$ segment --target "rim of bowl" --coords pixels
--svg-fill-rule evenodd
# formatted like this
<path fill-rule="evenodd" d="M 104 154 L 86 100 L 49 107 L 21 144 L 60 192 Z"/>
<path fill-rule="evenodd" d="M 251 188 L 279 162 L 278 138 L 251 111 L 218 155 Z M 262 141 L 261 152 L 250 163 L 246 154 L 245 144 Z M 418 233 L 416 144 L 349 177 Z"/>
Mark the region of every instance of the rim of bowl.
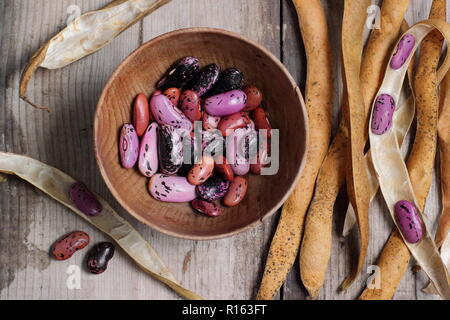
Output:
<path fill-rule="evenodd" d="M 178 238 L 189 240 L 214 240 L 226 238 L 247 231 L 273 215 L 286 201 L 293 191 L 297 184 L 305 165 L 306 157 L 308 150 L 309 130 L 308 116 L 304 100 L 298 85 L 290 73 L 281 61 L 263 46 L 244 37 L 238 34 L 224 29 L 204 27 L 195 27 L 191 28 L 184 28 L 168 32 L 158 36 L 142 44 L 124 59 L 116 68 L 109 78 L 103 89 L 97 104 L 94 119 L 94 126 L 93 143 L 97 166 L 108 189 L 123 208 L 136 219 L 142 223 L 161 233 Z M 215 33 L 234 38 L 250 45 L 261 51 L 271 59 L 281 70 L 291 83 L 295 91 L 301 109 L 304 115 L 305 135 L 305 148 L 304 155 L 298 168 L 296 176 L 293 182 L 284 196 L 267 211 L 262 217 L 247 225 L 230 232 L 209 236 L 200 236 L 188 235 L 167 230 L 147 221 L 142 217 L 134 212 L 126 203 L 118 192 L 117 192 L 101 164 L 100 156 L 96 141 L 98 126 L 100 105 L 104 103 L 107 89 L 129 61 L 131 60 L 149 45 L 162 41 L 172 36 L 176 35 L 194 33 L 201 33 Z"/>

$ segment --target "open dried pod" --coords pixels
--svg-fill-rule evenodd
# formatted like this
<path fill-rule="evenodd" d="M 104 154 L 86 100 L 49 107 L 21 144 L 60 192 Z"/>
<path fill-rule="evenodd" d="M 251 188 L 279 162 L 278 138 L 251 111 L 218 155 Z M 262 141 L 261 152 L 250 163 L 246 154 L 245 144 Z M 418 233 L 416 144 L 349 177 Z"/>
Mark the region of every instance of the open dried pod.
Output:
<path fill-rule="evenodd" d="M 172 0 L 115 0 L 102 9 L 84 14 L 72 22 L 64 29 L 42 46 L 32 57 L 22 73 L 19 90 L 20 98 L 37 108 L 50 111 L 49 107 L 43 107 L 31 102 L 27 96 L 27 90 L 28 84 L 35 71 L 40 67 L 50 69 L 58 69 L 66 66 L 78 60 L 99 50 L 110 42 L 121 33 L 147 15 L 171 1 Z"/>
<path fill-rule="evenodd" d="M 427 218 L 420 210 L 422 202 L 418 202 L 413 186 L 395 134 L 395 128 L 392 126 L 383 132 L 369 128 L 369 135 L 371 146 L 372 163 L 377 174 L 381 190 L 394 222 L 408 249 L 431 280 L 440 296 L 445 299 L 450 299 L 450 289 L 448 272 L 428 229 L 428 223 Z M 382 110 L 390 108 L 390 104 L 397 104 L 405 75 L 409 64 L 415 51 L 425 37 L 434 30 L 440 30 L 448 44 L 450 39 L 450 25 L 443 21 L 437 20 L 427 20 L 417 24 L 408 30 L 401 38 L 391 57 L 391 61 L 400 55 L 404 55 L 401 60 L 405 62 L 399 67 L 396 63 L 394 68 L 390 65 L 386 70 L 385 76 L 377 96 L 389 95 L 390 99 L 382 106 L 379 99 L 375 99 L 372 111 L 371 123 L 379 122 L 378 117 L 386 117 L 381 123 L 388 124 L 390 115 Z M 438 82 L 441 80 L 450 67 L 450 61 L 446 58 L 437 73 Z M 403 45 L 404 39 L 411 39 L 414 38 L 414 45 L 411 50 Z"/>
<path fill-rule="evenodd" d="M 197 300 L 202 298 L 196 294 L 184 288 L 175 278 L 150 244 L 100 196 L 93 194 L 101 205 L 103 209 L 101 214 L 96 216 L 89 216 L 82 212 L 70 198 L 69 191 L 77 181 L 63 172 L 55 168 L 31 158 L 15 154 L 0 152 L 0 173 L 15 175 L 28 182 L 73 211 L 80 217 L 111 237 L 145 272 L 166 285 L 183 297 Z"/>

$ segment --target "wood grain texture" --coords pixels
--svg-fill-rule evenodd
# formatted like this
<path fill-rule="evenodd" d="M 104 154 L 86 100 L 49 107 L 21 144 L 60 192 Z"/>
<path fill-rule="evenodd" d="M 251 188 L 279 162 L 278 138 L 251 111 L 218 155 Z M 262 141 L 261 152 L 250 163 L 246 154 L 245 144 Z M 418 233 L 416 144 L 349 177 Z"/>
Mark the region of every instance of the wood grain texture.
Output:
<path fill-rule="evenodd" d="M 0 150 L 27 154 L 57 167 L 87 183 L 91 189 L 103 196 L 151 242 L 178 279 L 187 287 L 210 299 L 254 299 L 277 216 L 244 233 L 228 239 L 204 242 L 175 239 L 152 230 L 128 215 L 114 199 L 101 178 L 96 165 L 93 150 L 93 116 L 98 98 L 110 74 L 125 57 L 142 43 L 160 34 L 180 28 L 199 26 L 223 28 L 240 34 L 263 45 L 280 58 L 299 82 L 300 87 L 304 86 L 305 64 L 295 11 L 289 0 L 174 0 L 125 32 L 101 51 L 61 70 L 53 71 L 39 70 L 30 84 L 29 97 L 55 110 L 50 114 L 34 110 L 19 100 L 17 92 L 21 70 L 35 50 L 50 37 L 64 27 L 68 16 L 67 9 L 72 3 L 78 5 L 83 12 L 100 8 L 109 0 L 2 0 L 0 4 L 0 43 L 3 53 L 0 57 Z M 122 252 L 118 251 L 107 273 L 100 276 L 92 276 L 82 270 L 82 290 L 68 290 L 66 286 L 68 265 L 81 265 L 84 255 L 80 253 L 67 262 L 57 263 L 49 260 L 48 250 L 52 243 L 64 233 L 79 229 L 90 233 L 93 243 L 106 240 L 105 236 L 93 229 L 67 210 L 22 181 L 9 176 L 7 183 L 0 184 L 0 299 L 179 299 L 174 294 L 139 270 Z M 363 273 L 346 293 L 336 293 L 338 286 L 348 273 L 357 238 L 353 236 L 341 242 L 339 238 L 347 205 L 346 197 L 343 193 L 335 207 L 334 242 L 329 271 L 320 299 L 353 299 L 361 292 L 368 275 Z M 393 227 L 382 199 L 378 195 L 371 207 L 371 243 L 368 250 L 367 265 L 373 264 Z M 414 275 L 409 269 L 396 294 L 395 299 L 434 299 L 438 297 L 423 294 L 420 290 L 427 280 L 421 273 Z M 336 75 L 340 70 L 340 20 L 342 9 L 338 1 L 324 0 L 328 14 L 336 64 Z M 306 293 L 299 284 L 298 265 L 294 267 L 279 299 L 303 299 Z M 410 24 L 426 18 L 431 4 L 430 0 L 413 0 L 406 17 Z M 435 218 L 440 211 L 439 182 L 435 177 L 426 206 L 426 213 Z M 338 75 L 334 111 L 334 124 L 338 121 L 342 84 Z"/>

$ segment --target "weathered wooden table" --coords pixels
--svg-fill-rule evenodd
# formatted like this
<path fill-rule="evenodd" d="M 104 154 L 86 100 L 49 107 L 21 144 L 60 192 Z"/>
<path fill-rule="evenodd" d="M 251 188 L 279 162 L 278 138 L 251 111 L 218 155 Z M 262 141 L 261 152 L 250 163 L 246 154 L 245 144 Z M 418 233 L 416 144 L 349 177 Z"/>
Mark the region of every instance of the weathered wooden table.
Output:
<path fill-rule="evenodd" d="M 125 32 L 103 50 L 59 71 L 39 70 L 30 85 L 30 96 L 37 102 L 52 107 L 52 114 L 36 110 L 19 100 L 18 89 L 20 74 L 30 56 L 49 38 L 63 28 L 71 15 L 100 8 L 109 0 L 1 0 L 0 5 L 0 76 L 0 150 L 25 154 L 55 166 L 85 182 L 94 190 L 103 196 L 150 241 L 183 285 L 209 299 L 251 299 L 255 296 L 276 222 L 277 216 L 242 234 L 224 240 L 201 242 L 176 239 L 157 232 L 138 222 L 121 208 L 107 189 L 98 171 L 93 152 L 93 116 L 98 98 L 109 76 L 122 59 L 143 43 L 160 34 L 180 28 L 202 26 L 222 28 L 236 32 L 265 46 L 283 62 L 303 87 L 305 76 L 305 60 L 294 7 L 289 0 L 174 0 Z M 175 299 L 179 297 L 144 273 L 122 252 L 118 251 L 108 271 L 100 277 L 81 272 L 81 289 L 69 290 L 66 284 L 68 266 L 82 264 L 83 254 L 75 255 L 71 260 L 63 262 L 51 261 L 48 254 L 50 245 L 64 233 L 79 229 L 90 233 L 93 243 L 108 239 L 103 234 L 92 228 L 65 208 L 24 182 L 11 176 L 6 183 L 0 184 L 0 299 Z M 321 299 L 355 299 L 364 286 L 368 273 L 361 274 L 356 283 L 345 293 L 338 293 L 337 288 L 349 271 L 351 262 L 356 257 L 355 236 L 341 241 L 339 234 L 342 228 L 346 201 L 343 194 L 336 205 L 333 252 L 325 285 L 320 296 Z M 393 226 L 382 199 L 378 195 L 371 208 L 371 241 L 368 253 L 367 266 L 374 263 Z M 334 53 L 337 88 L 334 117 L 337 123 L 342 88 L 340 74 L 340 29 L 343 1 L 324 1 L 327 8 Z M 396 299 L 435 299 L 438 297 L 425 295 L 420 290 L 426 282 L 424 275 L 407 272 L 396 294 Z M 278 298 L 283 299 L 305 299 L 305 292 L 300 284 L 297 264 L 292 271 Z M 413 0 L 407 18 L 409 24 L 427 18 L 431 0 Z M 427 212 L 433 217 L 440 211 L 438 187 L 435 181 L 428 199 Z"/>

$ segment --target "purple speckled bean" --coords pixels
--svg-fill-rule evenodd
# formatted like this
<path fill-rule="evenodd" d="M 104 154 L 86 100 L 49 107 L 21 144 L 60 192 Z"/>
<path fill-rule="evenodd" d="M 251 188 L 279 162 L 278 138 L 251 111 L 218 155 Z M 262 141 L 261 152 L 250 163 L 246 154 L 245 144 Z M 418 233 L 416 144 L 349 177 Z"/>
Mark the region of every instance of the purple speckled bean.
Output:
<path fill-rule="evenodd" d="M 204 107 L 208 114 L 214 116 L 219 117 L 230 115 L 240 111 L 244 108 L 247 102 L 247 96 L 243 91 L 239 90 L 234 90 L 213 96 L 205 100 Z"/>
<path fill-rule="evenodd" d="M 422 221 L 420 216 L 414 204 L 410 202 L 405 200 L 401 200 L 395 204 L 394 209 L 396 222 L 400 229 L 400 230 L 406 241 L 413 244 L 416 243 L 422 239 L 423 235 Z"/>
<path fill-rule="evenodd" d="M 96 196 L 91 192 L 89 190 L 82 182 L 76 182 L 70 187 L 69 194 L 70 199 L 74 203 L 75 207 L 85 214 L 90 217 L 94 217 L 99 215 L 102 211 L 102 207 L 101 203 L 97 200 Z"/>
<path fill-rule="evenodd" d="M 231 183 L 219 175 L 215 175 L 209 179 L 201 185 L 197 186 L 197 191 L 201 198 L 205 200 L 212 201 L 220 199 L 225 196 L 228 191 L 230 184 Z"/>
<path fill-rule="evenodd" d="M 158 124 L 154 121 L 147 129 L 141 142 L 139 158 L 138 166 L 140 171 L 144 176 L 149 177 L 153 176 L 158 170 L 158 161 L 159 163 L 158 154 L 158 150 L 157 146 L 158 136 L 157 132 Z"/>
<path fill-rule="evenodd" d="M 387 94 L 382 94 L 377 97 L 374 108 L 372 119 L 371 129 L 373 133 L 377 135 L 381 135 L 388 131 L 392 126 L 393 115 L 395 110 L 395 102 L 393 97 Z"/>
<path fill-rule="evenodd" d="M 216 217 L 221 215 L 222 214 L 222 210 L 221 209 L 218 205 L 213 202 L 207 201 L 206 200 L 196 199 L 191 202 L 192 207 L 197 211 L 211 217 Z"/>
<path fill-rule="evenodd" d="M 216 64 L 210 64 L 202 69 L 198 74 L 194 80 L 190 89 L 198 94 L 200 97 L 207 93 L 214 85 L 218 81 L 220 73 L 220 67 Z"/>
<path fill-rule="evenodd" d="M 185 57 L 179 61 L 176 65 L 169 69 L 165 76 L 157 83 L 157 88 L 162 91 L 170 87 L 181 88 L 187 83 L 193 79 L 197 73 L 200 67 L 198 58 L 192 57 Z"/>
<path fill-rule="evenodd" d="M 176 107 L 172 103 L 166 96 L 162 95 L 157 95 L 152 97 L 150 103 L 151 111 L 156 121 L 161 125 L 169 125 L 174 127 L 178 129 L 179 128 L 185 129 L 189 131 L 192 131 L 193 126 L 191 121 Z"/>
<path fill-rule="evenodd" d="M 150 179 L 149 188 L 150 194 L 156 199 L 160 201 L 167 202 L 172 202 L 176 203 L 185 202 L 189 202 L 195 199 L 196 195 L 195 186 L 189 183 L 186 177 L 176 176 L 171 176 L 163 174 L 156 174 Z"/>
<path fill-rule="evenodd" d="M 121 130 L 120 141 L 120 153 L 122 166 L 127 169 L 132 168 L 136 163 L 138 159 L 139 153 L 139 140 L 136 131 L 133 126 L 134 125 L 129 124 L 125 124 Z"/>
<path fill-rule="evenodd" d="M 410 56 L 411 52 L 415 45 L 415 39 L 413 35 L 409 34 L 405 34 L 400 40 L 390 62 L 390 66 L 391 68 L 396 70 L 401 68 Z"/>

